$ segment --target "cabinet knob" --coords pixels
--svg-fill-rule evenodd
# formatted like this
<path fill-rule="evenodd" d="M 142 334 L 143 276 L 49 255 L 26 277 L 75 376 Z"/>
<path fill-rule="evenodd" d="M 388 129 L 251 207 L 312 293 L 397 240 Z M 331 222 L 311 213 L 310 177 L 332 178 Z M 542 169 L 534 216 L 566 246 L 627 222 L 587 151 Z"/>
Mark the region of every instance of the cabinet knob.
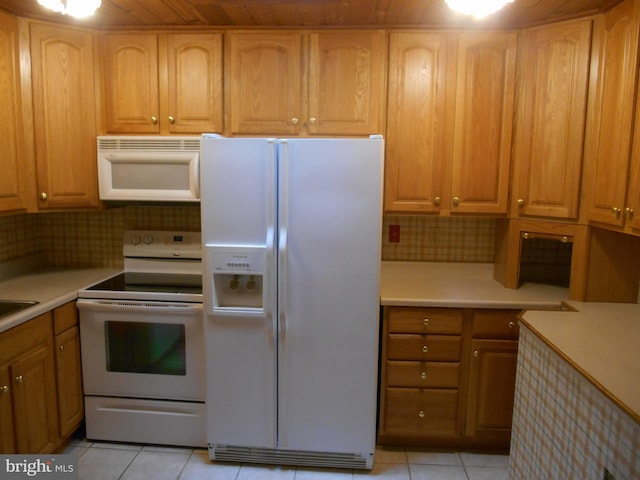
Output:
<path fill-rule="evenodd" d="M 6 385 L 2 385 L 4 386 L 0 386 L 0 394 L 8 393 L 9 389 L 10 388 Z"/>
<path fill-rule="evenodd" d="M 424 318 L 423 321 L 424 326 L 428 326 L 429 324 L 429 318 Z"/>
<path fill-rule="evenodd" d="M 508 325 L 510 329 L 513 329 L 515 326 L 515 322 L 511 321 L 510 321 Z"/>
<path fill-rule="evenodd" d="M 156 116 L 152 116 L 151 119 L 152 124 L 156 125 L 158 122 L 158 118 Z"/>
<path fill-rule="evenodd" d="M 47 201 L 48 200 L 48 196 L 46 192 L 42 192 L 40 195 L 40 199 L 43 201 Z"/>
<path fill-rule="evenodd" d="M 612 212 L 617 216 L 621 213 L 621 209 L 616 207 L 612 207 Z"/>
<path fill-rule="evenodd" d="M 624 210 L 625 215 L 630 218 L 631 217 L 632 217 L 634 213 L 634 209 L 627 207 Z"/>
<path fill-rule="evenodd" d="M 64 345 L 60 345 L 59 348 L 60 351 L 63 351 L 64 349 Z"/>
<path fill-rule="evenodd" d="M 436 206 L 440 206 L 441 202 L 441 197 L 437 196 L 434 199 L 434 205 Z"/>
<path fill-rule="evenodd" d="M 175 124 L 175 118 L 172 116 L 168 116 L 169 123 L 171 124 Z"/>
<path fill-rule="evenodd" d="M 293 125 L 297 125 L 299 123 L 299 119 L 295 117 L 294 116 L 291 120 L 291 122 Z"/>
<path fill-rule="evenodd" d="M 561 242 L 564 243 L 568 243 L 569 240 L 567 236 L 562 236 L 561 238 Z"/>
<path fill-rule="evenodd" d="M 459 205 L 460 201 L 459 197 L 455 196 L 453 199 L 452 203 L 454 207 L 457 207 Z"/>
<path fill-rule="evenodd" d="M 424 345 L 422 348 L 422 352 L 424 353 L 428 353 L 429 351 L 429 349 L 427 345 Z"/>
<path fill-rule="evenodd" d="M 473 356 L 477 358 L 479 355 L 479 351 L 475 350 L 473 353 Z"/>
<path fill-rule="evenodd" d="M 518 201 L 516 202 L 518 207 L 524 207 L 525 203 L 524 199 L 520 198 L 516 200 Z"/>
<path fill-rule="evenodd" d="M 315 124 L 317 120 L 315 117 L 310 117 L 309 121 L 311 124 Z"/>
<path fill-rule="evenodd" d="M 24 380 L 22 375 L 19 375 L 18 377 L 17 375 L 15 379 L 17 383 L 23 383 Z"/>
<path fill-rule="evenodd" d="M 425 416 L 425 412 L 422 410 L 421 409 L 418 413 L 419 418 L 424 418 Z"/>
<path fill-rule="evenodd" d="M 421 379 L 424 380 L 427 378 L 427 374 L 426 372 L 422 372 L 420 376 Z"/>

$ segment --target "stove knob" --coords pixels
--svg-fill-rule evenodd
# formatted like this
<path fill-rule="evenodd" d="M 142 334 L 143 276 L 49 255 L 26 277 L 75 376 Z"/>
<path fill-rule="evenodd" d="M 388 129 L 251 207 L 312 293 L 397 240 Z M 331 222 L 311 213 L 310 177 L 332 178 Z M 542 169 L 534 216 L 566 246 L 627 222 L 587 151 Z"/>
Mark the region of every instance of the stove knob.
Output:
<path fill-rule="evenodd" d="M 137 245 L 140 244 L 141 240 L 141 237 L 138 235 L 134 235 L 131 240 L 133 245 Z"/>
<path fill-rule="evenodd" d="M 143 238 L 144 243 L 148 245 L 154 242 L 152 241 L 154 240 L 152 235 L 145 235 Z"/>

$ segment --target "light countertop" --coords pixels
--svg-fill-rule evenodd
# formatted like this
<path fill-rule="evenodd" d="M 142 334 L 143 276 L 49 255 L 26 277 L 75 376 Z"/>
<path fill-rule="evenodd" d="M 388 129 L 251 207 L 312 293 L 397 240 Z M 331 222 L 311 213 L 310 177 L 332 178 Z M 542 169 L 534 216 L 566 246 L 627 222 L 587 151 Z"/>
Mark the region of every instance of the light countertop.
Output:
<path fill-rule="evenodd" d="M 381 262 L 381 283 L 380 287 L 381 305 L 386 306 L 420 306 L 484 308 L 559 309 L 568 297 L 568 288 L 528 283 L 517 289 L 507 289 L 493 278 L 493 264 L 485 263 L 408 262 Z"/>
<path fill-rule="evenodd" d="M 100 268 L 88 268 L 86 269 L 57 269 L 36 271 L 0 281 L 0 300 L 36 301 L 38 304 L 1 318 L 0 323 L 0 333 L 28 320 L 77 298 L 77 291 L 101 281 L 120 272 L 120 269 Z"/>

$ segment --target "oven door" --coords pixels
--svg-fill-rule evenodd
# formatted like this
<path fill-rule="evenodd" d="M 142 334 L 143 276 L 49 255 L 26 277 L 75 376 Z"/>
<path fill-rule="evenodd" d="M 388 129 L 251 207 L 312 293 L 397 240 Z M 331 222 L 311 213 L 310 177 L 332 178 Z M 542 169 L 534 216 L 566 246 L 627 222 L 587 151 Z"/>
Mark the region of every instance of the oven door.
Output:
<path fill-rule="evenodd" d="M 84 391 L 86 395 L 93 395 L 200 401 L 205 400 L 205 365 L 202 312 L 202 305 L 197 303 L 183 303 L 113 300 L 79 299 L 77 303 L 80 313 L 80 328 Z"/>

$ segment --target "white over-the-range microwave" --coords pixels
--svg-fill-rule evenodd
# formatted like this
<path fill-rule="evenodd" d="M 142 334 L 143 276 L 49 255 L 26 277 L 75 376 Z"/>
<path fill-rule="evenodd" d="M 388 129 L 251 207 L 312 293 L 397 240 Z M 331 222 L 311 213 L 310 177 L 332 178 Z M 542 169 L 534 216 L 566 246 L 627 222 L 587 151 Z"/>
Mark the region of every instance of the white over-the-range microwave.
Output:
<path fill-rule="evenodd" d="M 97 153 L 99 188 L 100 200 L 109 201 L 198 202 L 200 197 L 199 182 L 200 136 L 183 137 L 171 136 L 98 136 L 97 141 Z"/>

